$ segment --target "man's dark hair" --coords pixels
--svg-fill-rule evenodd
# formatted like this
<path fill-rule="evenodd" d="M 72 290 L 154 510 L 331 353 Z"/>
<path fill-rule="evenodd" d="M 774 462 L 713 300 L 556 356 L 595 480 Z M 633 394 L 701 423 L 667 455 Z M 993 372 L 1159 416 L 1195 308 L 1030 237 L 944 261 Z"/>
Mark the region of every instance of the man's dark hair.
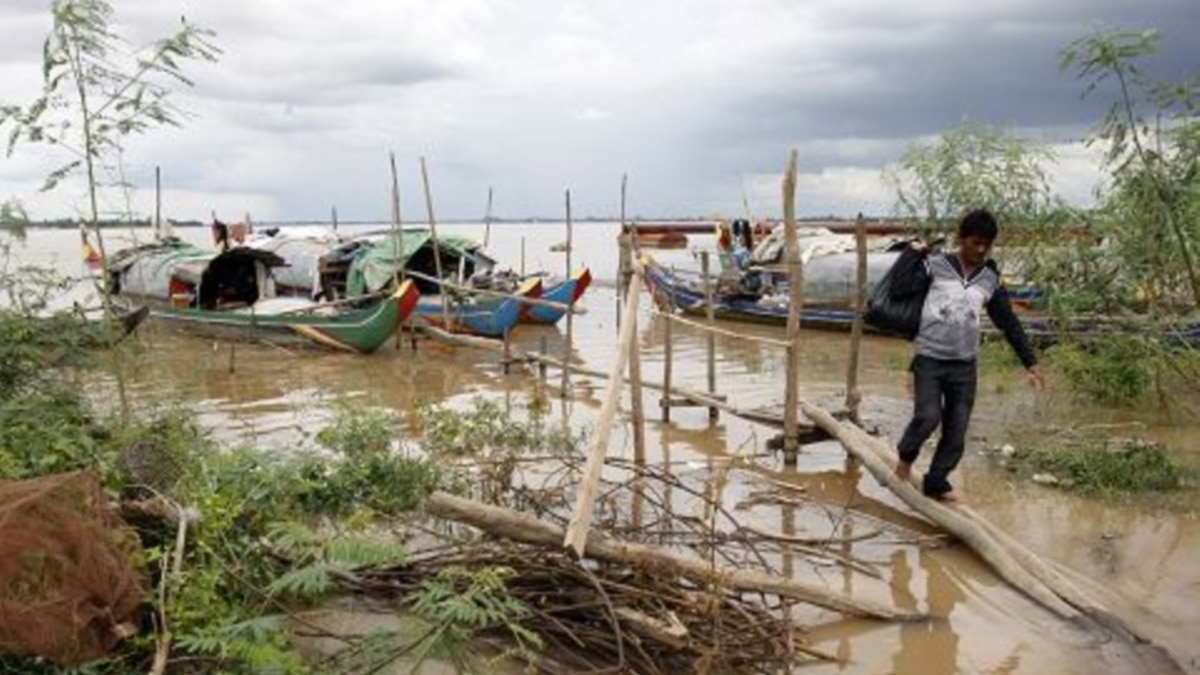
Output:
<path fill-rule="evenodd" d="M 997 221 L 992 213 L 986 209 L 977 209 L 966 214 L 959 223 L 958 238 L 977 237 L 990 241 L 997 237 L 998 229 Z"/>

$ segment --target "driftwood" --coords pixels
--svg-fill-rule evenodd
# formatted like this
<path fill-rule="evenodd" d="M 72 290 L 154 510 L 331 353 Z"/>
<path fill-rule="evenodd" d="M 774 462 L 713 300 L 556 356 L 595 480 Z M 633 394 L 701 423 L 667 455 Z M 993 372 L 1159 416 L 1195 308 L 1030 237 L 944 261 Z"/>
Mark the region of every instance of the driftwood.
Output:
<path fill-rule="evenodd" d="M 840 441 L 847 451 L 861 462 L 879 482 L 912 508 L 968 545 L 1009 583 L 1061 617 L 1073 621 L 1085 629 L 1102 632 L 1128 646 L 1144 672 L 1183 673 L 1182 669 L 1166 650 L 1154 644 L 1120 618 L 1108 607 L 1083 588 L 1089 585 L 1064 568 L 1044 560 L 968 507 L 951 507 L 925 497 L 914 485 L 920 477 L 915 471 L 910 483 L 895 477 L 893 453 L 887 446 L 855 425 L 839 421 L 826 411 L 814 405 L 801 402 L 804 414 Z"/>
<path fill-rule="evenodd" d="M 673 552 L 650 546 L 617 540 L 592 532 L 587 539 L 583 555 L 597 560 L 625 564 L 645 569 L 666 572 L 707 584 L 712 584 L 745 592 L 772 594 L 805 602 L 848 615 L 891 620 L 914 620 L 924 618 L 921 614 L 905 612 L 872 601 L 854 598 L 819 586 L 756 571 L 727 569 L 684 557 Z M 470 525 L 493 535 L 514 541 L 556 549 L 562 546 L 564 534 L 561 528 L 523 513 L 438 492 L 428 498 L 426 508 L 429 513 L 437 517 Z"/>

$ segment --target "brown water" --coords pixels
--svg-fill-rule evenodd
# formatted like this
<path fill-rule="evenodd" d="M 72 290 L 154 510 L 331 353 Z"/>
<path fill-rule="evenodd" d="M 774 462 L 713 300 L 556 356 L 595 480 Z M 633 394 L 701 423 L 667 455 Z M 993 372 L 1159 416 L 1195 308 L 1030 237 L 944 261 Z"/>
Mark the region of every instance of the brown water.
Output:
<path fill-rule="evenodd" d="M 887 536 L 837 548 L 876 567 L 882 579 L 785 557 L 780 561 L 798 577 L 935 616 L 930 622 L 905 625 L 849 620 L 822 611 L 798 612 L 815 647 L 836 654 L 846 662 L 805 667 L 806 672 L 931 674 L 952 673 L 1098 673 L 1112 670 L 1091 638 L 1063 624 L 1003 582 L 960 546 L 932 548 L 899 541 L 932 531 L 873 480 L 847 465 L 841 448 L 829 442 L 806 448 L 797 469 L 787 469 L 764 449 L 774 431 L 727 416 L 711 423 L 704 409 L 675 409 L 670 424 L 659 423 L 656 392 L 646 393 L 649 460 L 701 477 L 728 463 L 714 460 L 740 454 L 752 457 L 748 467 L 731 470 L 724 494 L 726 504 L 761 530 L 846 536 L 883 522 L 890 528 Z M 227 345 L 145 330 L 128 391 L 135 402 L 182 402 L 229 443 L 247 440 L 282 450 L 303 442 L 329 420 L 332 404 L 343 401 L 387 407 L 410 421 L 423 399 L 467 406 L 475 395 L 497 399 L 519 410 L 538 388 L 536 375 L 525 371 L 505 375 L 496 355 L 421 342 L 420 352 L 388 347 L 368 357 L 281 350 L 265 346 Z M 984 377 L 972 433 L 975 441 L 955 479 L 964 497 L 984 515 L 1040 553 L 1068 565 L 1118 592 L 1128 605 L 1127 615 L 1173 652 L 1184 667 L 1200 673 L 1200 530 L 1195 511 L 1099 502 L 1013 480 L 977 452 L 987 442 L 1003 441 L 1006 429 L 1107 422 L 1111 414 L 1070 405 L 1062 393 L 1032 394 L 1003 376 Z M 616 341 L 613 225 L 587 224 L 576 226 L 576 263 L 591 264 L 599 282 L 584 298 L 589 313 L 575 320 L 574 358 L 588 369 L 607 370 Z M 740 340 L 717 337 L 718 390 L 740 405 L 775 404 L 783 401 L 783 351 Z M 907 414 L 904 342 L 867 338 L 864 346 L 862 380 L 869 415 L 894 439 Z M 491 253 L 516 268 L 524 239 L 527 269 L 562 269 L 562 256 L 547 249 L 565 238 L 561 224 L 494 226 Z M 807 332 L 802 368 L 805 396 L 835 395 L 843 389 L 847 342 L 842 334 Z M 55 265 L 66 274 L 80 274 L 77 234 L 67 231 L 32 231 L 19 259 Z M 595 424 L 604 382 L 574 377 L 574 399 L 565 405 L 552 396 L 551 416 L 581 430 Z M 704 337 L 683 327 L 675 327 L 675 384 L 699 389 L 704 387 Z M 1146 431 L 1196 461 L 1200 427 L 1195 420 L 1172 423 L 1145 418 Z M 663 324 L 643 310 L 639 338 L 646 380 L 661 379 Z M 768 478 L 804 486 L 804 505 L 746 505 Z M 563 328 L 523 326 L 513 335 L 518 347 L 534 352 L 545 337 L 551 353 L 561 353 Z M 626 422 L 614 433 L 612 454 L 632 454 L 629 427 Z M 660 255 L 681 265 L 696 266 L 688 250 Z M 783 329 L 733 325 L 741 330 L 778 337 Z M 208 234 L 204 230 L 183 230 L 179 234 L 200 244 Z M 481 235 L 479 226 L 448 226 L 447 231 Z M 842 521 L 846 506 L 866 515 Z"/>

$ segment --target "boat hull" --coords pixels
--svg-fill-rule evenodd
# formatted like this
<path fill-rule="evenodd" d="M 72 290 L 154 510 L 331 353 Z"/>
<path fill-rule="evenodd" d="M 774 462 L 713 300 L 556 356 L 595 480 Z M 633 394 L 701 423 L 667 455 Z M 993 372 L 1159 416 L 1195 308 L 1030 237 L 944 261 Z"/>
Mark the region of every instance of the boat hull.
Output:
<path fill-rule="evenodd" d="M 585 267 L 573 274 L 571 278 L 542 293 L 542 299 L 565 305 L 574 305 L 582 296 L 590 285 L 592 278 L 590 268 Z M 536 305 L 525 305 L 520 317 L 520 323 L 550 325 L 555 324 L 565 316 L 565 310 Z"/>
<path fill-rule="evenodd" d="M 195 336 L 235 341 L 264 342 L 277 345 L 314 347 L 354 353 L 371 353 L 384 344 L 413 312 L 420 297 L 415 286 L 407 280 L 391 294 L 364 308 L 344 310 L 333 316 L 322 316 L 309 314 L 259 315 L 248 313 L 162 307 L 151 308 L 150 316 L 157 323 Z"/>
<path fill-rule="evenodd" d="M 1051 344 L 1068 335 L 1076 339 L 1115 334 L 1157 334 L 1170 344 L 1200 345 L 1200 322 L 1193 321 L 1174 327 L 1152 327 L 1143 322 L 1113 320 L 1101 317 L 1077 317 L 1063 320 L 1021 311 L 1020 316 L 1028 337 L 1040 344 Z M 690 315 L 705 316 L 707 305 L 705 295 L 648 256 L 643 256 L 642 261 L 646 284 L 659 308 L 665 311 L 678 310 Z M 753 299 L 721 297 L 714 301 L 714 317 L 725 320 L 785 326 L 788 318 L 788 306 L 784 303 L 764 305 Z M 803 328 L 846 332 L 852 328 L 856 313 L 851 307 L 803 307 L 800 316 Z M 999 333 L 989 322 L 984 327 L 985 337 L 997 337 Z M 869 333 L 880 333 L 868 324 L 863 329 Z"/>
<path fill-rule="evenodd" d="M 521 315 L 523 304 L 518 300 L 511 298 L 489 299 L 477 298 L 470 302 L 449 302 L 444 311 L 442 301 L 437 298 L 422 298 L 416 308 L 416 314 L 429 324 L 452 333 L 466 334 L 492 338 L 501 338 L 517 324 Z M 529 298 L 540 298 L 542 293 L 542 279 L 533 279 L 525 282 L 514 294 Z"/>

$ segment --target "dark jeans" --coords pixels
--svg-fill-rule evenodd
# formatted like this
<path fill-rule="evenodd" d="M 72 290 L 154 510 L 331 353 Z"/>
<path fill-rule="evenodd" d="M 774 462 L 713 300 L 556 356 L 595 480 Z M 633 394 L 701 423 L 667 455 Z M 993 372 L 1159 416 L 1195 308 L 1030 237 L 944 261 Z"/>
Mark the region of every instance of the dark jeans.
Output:
<path fill-rule="evenodd" d="M 924 478 L 923 490 L 926 495 L 936 497 L 951 491 L 952 487 L 947 478 L 959 463 L 964 451 L 966 434 L 975 398 L 977 377 L 976 361 L 945 361 L 917 355 L 914 359 L 911 368 L 914 378 L 914 415 L 898 445 L 900 460 L 912 464 L 917 458 L 922 446 L 940 425 L 941 436 L 929 469 Z"/>

